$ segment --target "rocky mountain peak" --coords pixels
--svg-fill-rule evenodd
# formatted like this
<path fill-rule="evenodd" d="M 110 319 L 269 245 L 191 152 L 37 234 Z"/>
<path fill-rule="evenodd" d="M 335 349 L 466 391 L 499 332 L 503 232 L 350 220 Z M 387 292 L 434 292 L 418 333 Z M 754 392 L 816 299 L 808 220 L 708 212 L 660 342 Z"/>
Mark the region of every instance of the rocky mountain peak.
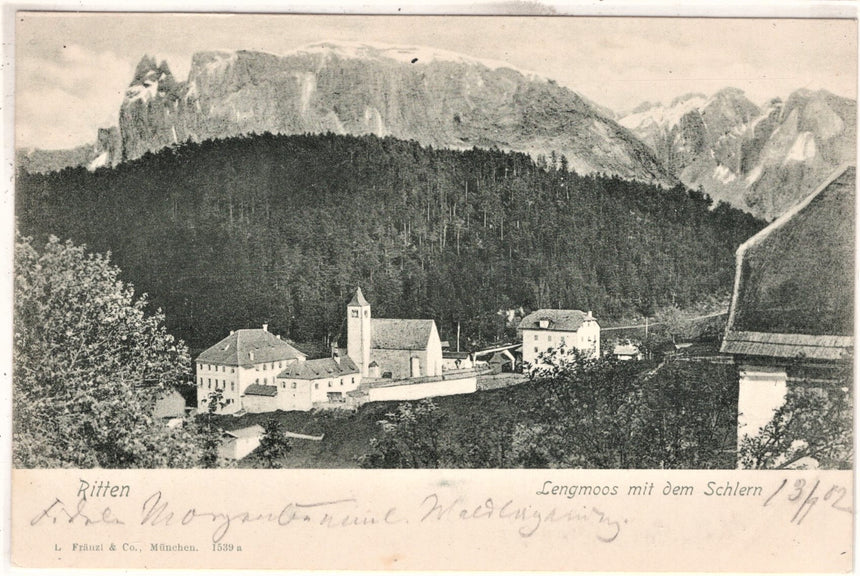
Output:
<path fill-rule="evenodd" d="M 155 65 L 155 59 L 148 56 L 142 59 L 119 113 L 124 158 L 132 159 L 175 143 L 266 132 L 285 134 L 327 132 L 342 134 L 374 134 L 415 140 L 425 145 L 453 148 L 494 147 L 537 155 L 564 154 L 572 168 L 582 173 L 600 172 L 672 186 L 677 182 L 654 158 L 647 147 L 611 119 L 614 114 L 589 102 L 572 90 L 504 63 L 428 48 L 367 43 L 327 42 L 305 45 L 283 56 L 249 51 L 195 53 L 187 81 L 175 82 L 166 65 Z"/>
<path fill-rule="evenodd" d="M 678 176 L 685 185 L 694 188 L 701 187 L 716 200 L 724 200 L 764 218 L 774 218 L 801 198 L 841 163 L 853 161 L 856 155 L 856 102 L 824 91 L 797 90 L 784 101 L 774 97 L 760 109 L 738 88 L 725 88 L 707 98 L 684 98 L 673 100 L 672 115 L 664 109 L 650 109 L 638 114 L 631 114 L 618 120 L 652 148 L 660 161 Z"/>

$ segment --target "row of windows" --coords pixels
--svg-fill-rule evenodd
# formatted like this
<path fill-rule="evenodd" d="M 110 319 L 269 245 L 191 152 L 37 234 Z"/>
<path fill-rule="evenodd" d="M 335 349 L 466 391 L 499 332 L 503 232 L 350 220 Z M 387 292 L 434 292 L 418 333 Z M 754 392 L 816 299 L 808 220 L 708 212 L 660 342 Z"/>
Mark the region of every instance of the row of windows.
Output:
<path fill-rule="evenodd" d="M 215 386 L 216 390 L 221 389 L 226 389 L 227 380 L 223 380 L 221 386 L 219 387 L 218 379 L 215 379 Z M 199 376 L 199 387 L 204 387 L 204 378 Z M 207 387 L 208 389 L 212 389 L 212 378 L 208 378 Z M 231 391 L 235 391 L 235 382 L 230 381 L 230 387 Z M 297 385 L 297 382 L 291 382 L 291 389 L 296 389 Z M 267 385 L 268 379 L 263 377 L 263 385 Z M 344 386 L 344 379 L 340 379 L 339 385 Z M 351 384 L 355 384 L 355 377 L 351 377 Z M 332 382 L 330 380 L 327 387 L 332 388 Z M 256 384 L 260 384 L 260 380 L 258 377 L 255 381 Z M 319 389 L 319 383 L 315 383 L 315 389 Z M 286 383 L 282 383 L 282 388 L 286 388 Z M 535 351 L 537 351 L 536 347 Z"/>
<path fill-rule="evenodd" d="M 207 364 L 205 368 L 209 371 L 213 371 L 217 372 L 219 369 L 219 365 L 211 365 Z M 204 364 L 198 364 L 198 371 L 202 371 Z M 226 372 L 227 366 L 221 366 L 221 371 Z M 230 370 L 231 373 L 235 373 L 235 367 L 231 367 Z"/>
<path fill-rule="evenodd" d="M 563 336 L 558 339 L 563 346 L 566 342 L 566 337 Z M 553 342 L 553 337 L 551 334 L 547 334 L 547 336 L 546 340 L 551 342 L 552 340 Z M 539 335 L 535 334 L 534 338 L 535 342 L 539 340 Z"/>
<path fill-rule="evenodd" d="M 260 366 L 255 366 L 256 370 L 261 371 L 259 370 L 275 369 L 275 362 L 271 363 L 270 368 L 267 368 L 267 364 L 265 364 L 265 363 Z M 277 365 L 278 370 L 283 368 L 283 362 L 278 362 L 278 367 Z"/>
<path fill-rule="evenodd" d="M 219 384 L 218 379 L 215 379 L 215 390 L 222 390 L 226 389 L 227 381 L 223 379 L 220 387 Z M 207 387 L 208 389 L 212 389 L 212 378 L 208 378 Z M 199 381 L 199 387 L 203 388 L 204 382 L 204 378 L 200 376 Z M 235 382 L 230 382 L 230 387 L 231 391 L 235 391 Z"/>
<path fill-rule="evenodd" d="M 256 370 L 263 370 L 272 369 L 272 370 L 276 369 L 275 363 L 274 362 L 269 365 L 265 364 L 255 366 Z M 206 364 L 206 370 L 218 372 L 219 370 L 219 365 Z M 277 362 L 277 368 L 282 369 L 284 364 L 283 362 Z M 204 364 L 198 364 L 198 371 L 202 371 L 204 368 Z M 221 371 L 226 372 L 227 366 L 221 366 Z M 230 370 L 231 373 L 235 373 L 235 367 L 231 367 Z"/>

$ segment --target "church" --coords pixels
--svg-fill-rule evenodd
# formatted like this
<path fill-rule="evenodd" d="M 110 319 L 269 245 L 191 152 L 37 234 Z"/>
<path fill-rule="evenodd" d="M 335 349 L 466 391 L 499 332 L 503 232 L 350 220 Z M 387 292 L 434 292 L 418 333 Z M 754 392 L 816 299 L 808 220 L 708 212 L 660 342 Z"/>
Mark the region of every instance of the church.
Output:
<path fill-rule="evenodd" d="M 347 354 L 358 367 L 363 377 L 400 379 L 442 376 L 442 346 L 435 322 L 431 319 L 373 319 L 370 305 L 359 287 L 347 307 L 347 335 L 348 341 Z"/>
<path fill-rule="evenodd" d="M 220 392 L 221 402 L 217 413 L 231 413 L 309 410 L 316 406 L 346 403 L 350 396 L 397 399 L 403 385 L 408 387 L 408 396 L 422 397 L 474 391 L 474 378 L 464 384 L 459 380 L 447 380 L 443 377 L 441 341 L 433 319 L 373 319 L 370 305 L 359 287 L 347 307 L 347 328 L 348 346 L 345 351 L 333 347 L 330 357 L 310 360 L 290 343 L 269 331 L 265 323 L 262 328 L 236 330 L 196 358 L 198 410 L 206 410 L 211 392 Z M 373 393 L 367 390 L 375 387 L 384 389 Z M 358 390 L 365 381 L 364 391 Z"/>

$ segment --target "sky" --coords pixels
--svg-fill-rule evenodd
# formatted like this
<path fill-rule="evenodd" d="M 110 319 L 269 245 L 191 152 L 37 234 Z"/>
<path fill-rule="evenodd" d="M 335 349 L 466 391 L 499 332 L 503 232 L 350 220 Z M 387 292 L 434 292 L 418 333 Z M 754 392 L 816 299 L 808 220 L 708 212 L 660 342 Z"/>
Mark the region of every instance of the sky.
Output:
<path fill-rule="evenodd" d="M 669 103 L 674 97 L 691 92 L 710 94 L 727 86 L 741 88 L 753 102 L 761 104 L 773 97 L 785 97 L 798 88 L 825 89 L 842 96 L 857 98 L 857 29 L 853 20 L 527 17 L 358 16 L 154 14 L 60 14 L 19 12 L 16 16 L 15 59 L 16 148 L 60 149 L 95 142 L 98 127 L 117 125 L 119 108 L 135 67 L 145 53 L 167 61 L 176 78 L 185 80 L 195 51 L 250 49 L 282 55 L 306 44 L 325 41 L 369 42 L 445 49 L 478 58 L 498 60 L 554 80 L 615 111 L 629 110 L 644 101 Z"/>

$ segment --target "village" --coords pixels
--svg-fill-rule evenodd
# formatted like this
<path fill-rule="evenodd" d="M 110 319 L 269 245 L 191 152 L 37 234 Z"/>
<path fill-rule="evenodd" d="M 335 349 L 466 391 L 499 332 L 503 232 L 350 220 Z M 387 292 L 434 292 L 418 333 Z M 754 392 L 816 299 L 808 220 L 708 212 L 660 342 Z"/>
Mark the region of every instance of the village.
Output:
<path fill-rule="evenodd" d="M 640 361 L 644 352 L 632 339 L 614 338 L 609 350 L 601 350 L 601 325 L 591 312 L 542 308 L 525 315 L 518 324 L 518 341 L 467 352 L 442 341 L 433 319 L 374 318 L 371 304 L 358 287 L 345 307 L 347 346 L 332 345 L 328 357 L 310 359 L 290 341 L 270 332 L 266 323 L 260 328 L 235 330 L 196 357 L 197 411 L 240 417 L 246 414 L 356 408 L 370 402 L 407 401 L 474 393 L 500 375 L 508 375 L 506 385 L 526 381 L 528 372 L 540 366 L 559 351 L 574 350 L 588 359 L 609 355 L 620 361 Z M 840 315 L 851 306 L 853 291 L 838 284 L 846 271 L 840 268 L 853 239 L 853 222 L 848 218 L 855 194 L 855 168 L 843 167 L 809 196 L 738 248 L 735 284 L 723 338 L 706 356 L 697 355 L 693 342 L 675 343 L 683 360 L 734 363 L 738 366 L 738 444 L 746 433 L 763 428 L 785 400 L 788 386 L 811 379 L 820 383 L 834 382 L 838 370 L 850 360 L 853 342 Z M 263 428 L 258 425 L 225 431 L 221 454 L 228 459 L 241 459 L 258 447 Z M 791 286 L 797 297 L 789 311 L 781 300 L 786 286 Z M 174 397 L 172 410 L 163 411 L 161 416 L 179 416 L 186 406 Z M 288 433 L 293 438 L 316 439 L 307 435 Z M 835 311 L 829 316 L 815 310 Z"/>

